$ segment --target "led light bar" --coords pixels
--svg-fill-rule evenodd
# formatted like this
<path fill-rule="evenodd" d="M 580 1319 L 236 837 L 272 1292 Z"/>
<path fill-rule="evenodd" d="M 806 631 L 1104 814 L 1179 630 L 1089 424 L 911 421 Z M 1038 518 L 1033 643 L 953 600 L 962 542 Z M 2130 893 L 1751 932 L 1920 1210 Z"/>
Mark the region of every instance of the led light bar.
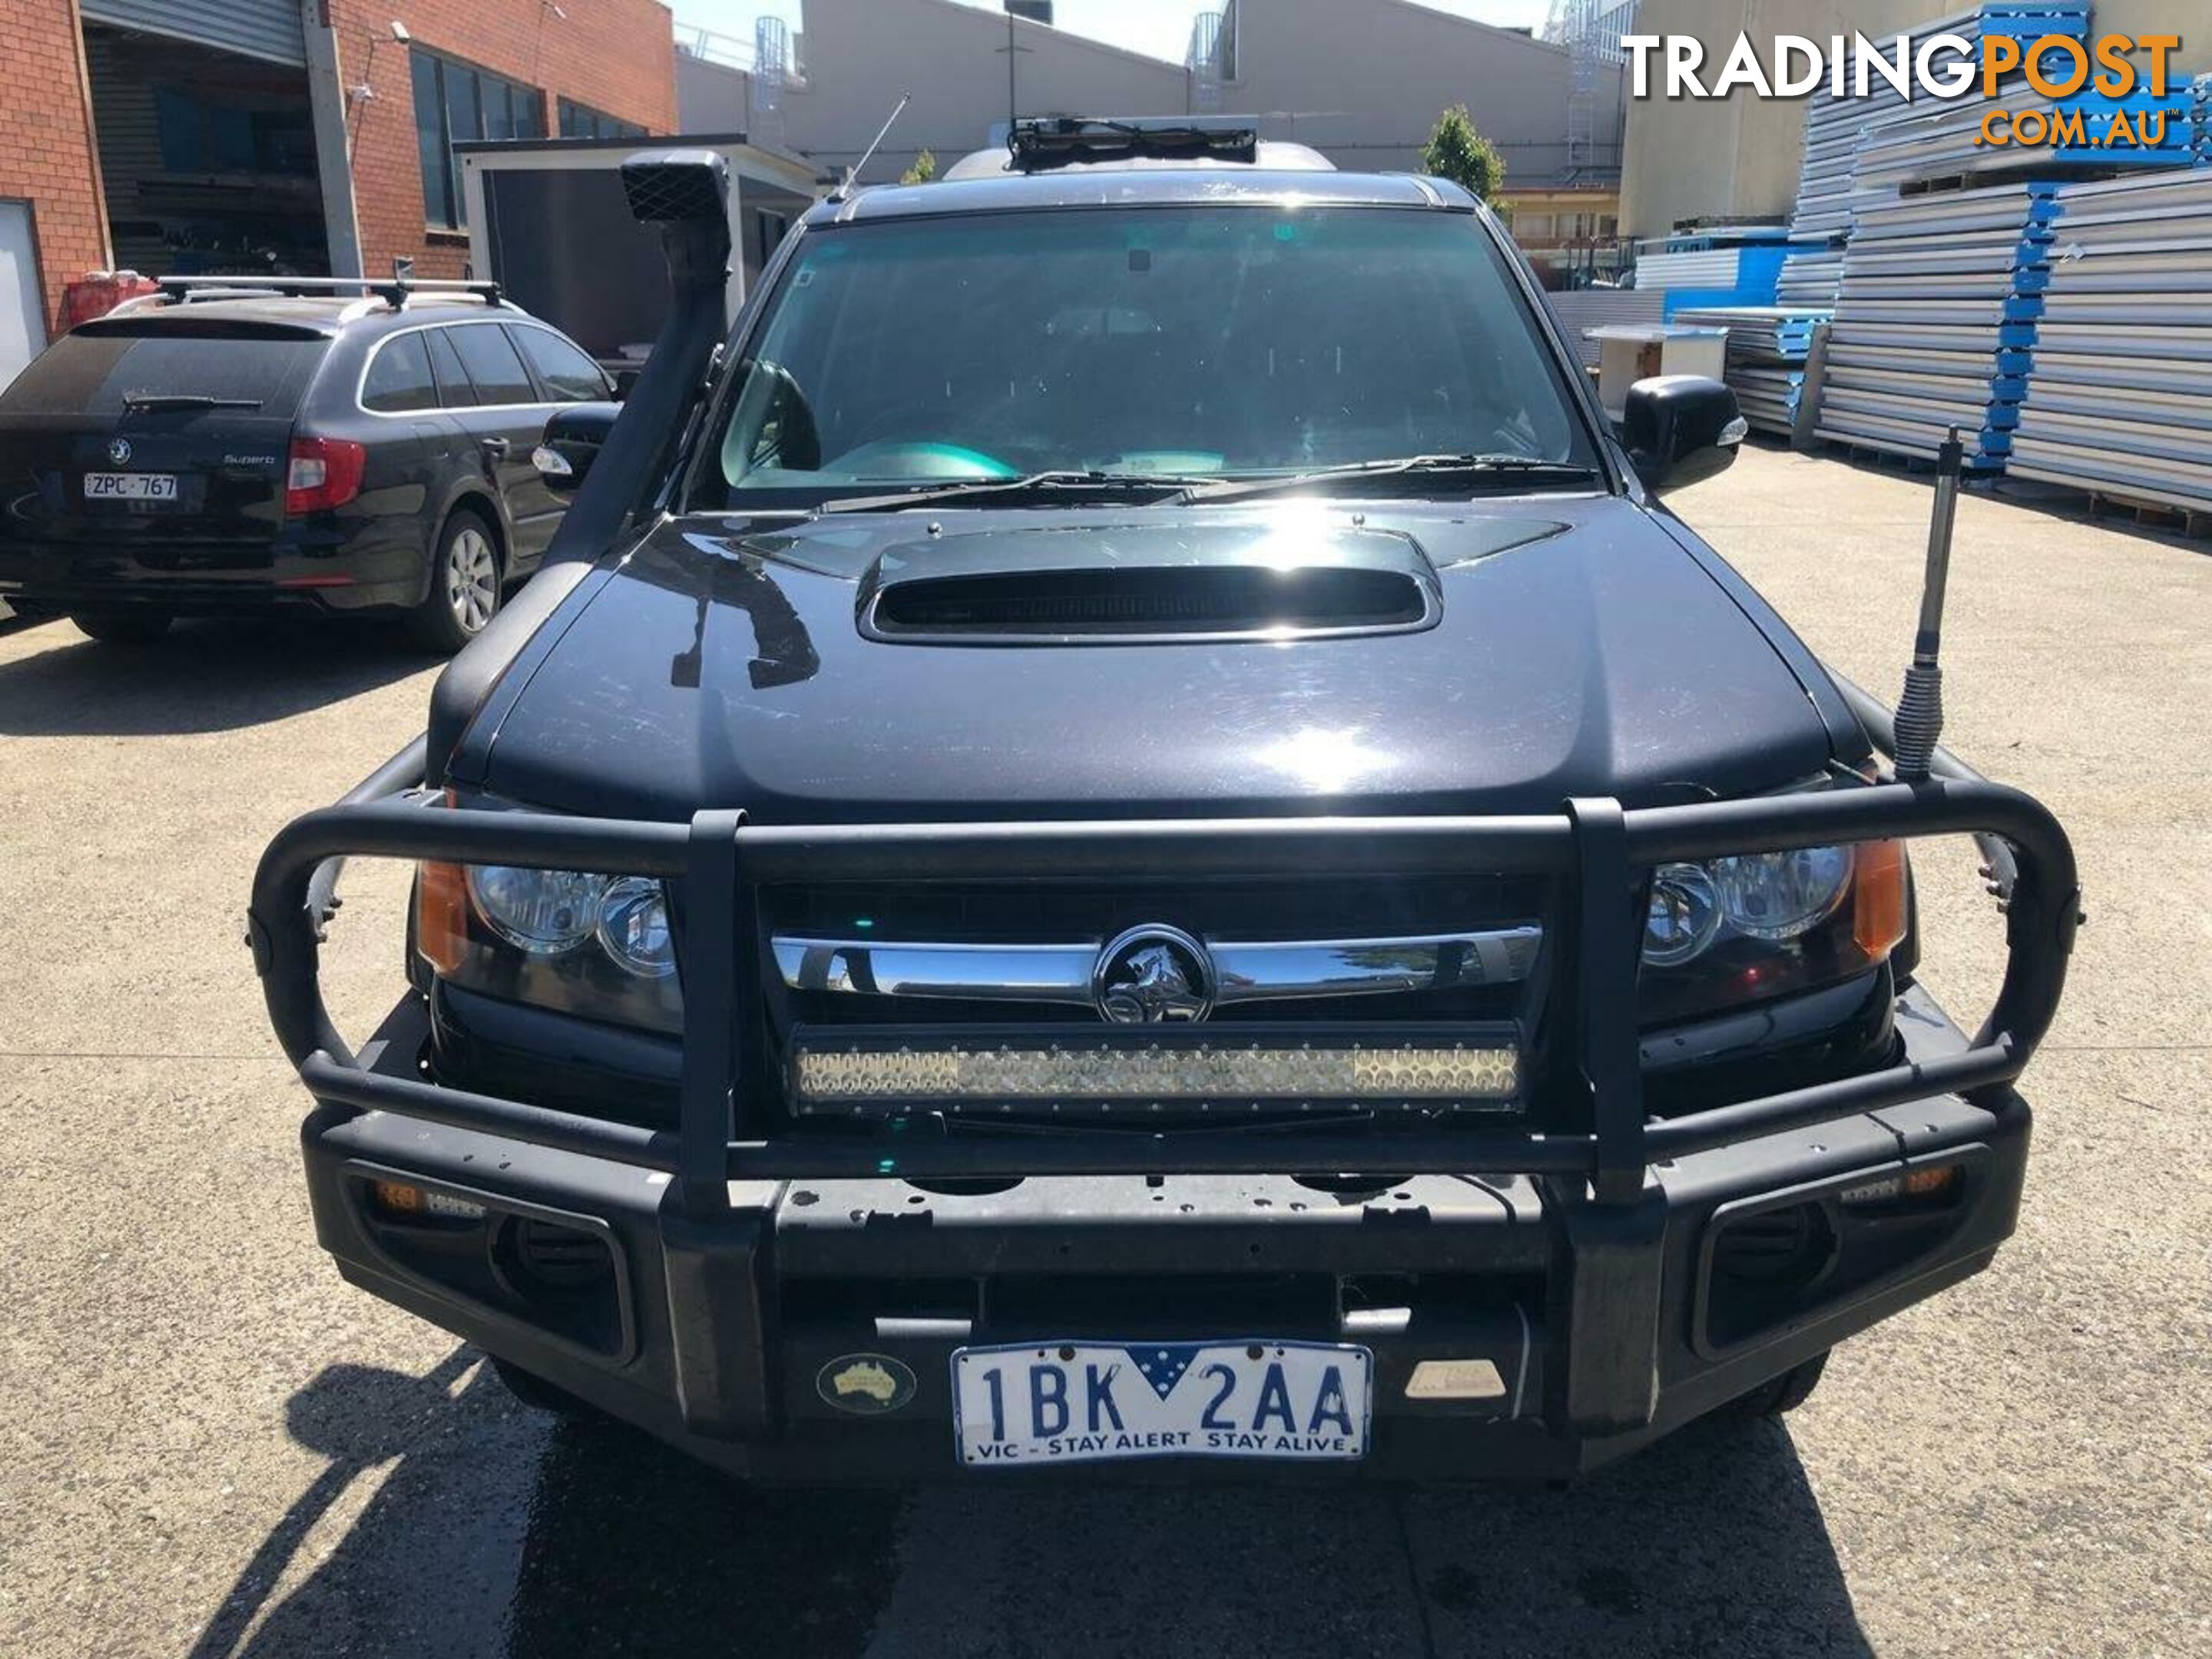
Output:
<path fill-rule="evenodd" d="M 1013 1038 L 988 1042 L 854 1041 L 817 1032 L 805 1035 L 793 1052 L 792 1104 L 799 1114 L 872 1115 L 902 1108 L 978 1115 L 1040 1111 L 1240 1112 L 1350 1108 L 1401 1110 L 1433 1109 L 1501 1109 L 1515 1103 L 1519 1089 L 1519 1054 L 1510 1037 L 1413 1036 L 1406 1040 L 1322 1044 L 1214 1036 L 1206 1039 Z"/>

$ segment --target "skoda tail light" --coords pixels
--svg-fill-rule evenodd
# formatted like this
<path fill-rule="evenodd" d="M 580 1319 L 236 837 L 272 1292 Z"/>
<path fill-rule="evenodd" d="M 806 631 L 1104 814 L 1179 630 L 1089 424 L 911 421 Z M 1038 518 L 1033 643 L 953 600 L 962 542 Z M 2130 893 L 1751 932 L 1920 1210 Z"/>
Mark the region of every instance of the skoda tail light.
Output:
<path fill-rule="evenodd" d="M 342 506 L 359 495 L 366 463 L 367 447 L 353 441 L 312 437 L 295 437 L 290 445 L 286 492 L 286 515 L 296 516 Z"/>

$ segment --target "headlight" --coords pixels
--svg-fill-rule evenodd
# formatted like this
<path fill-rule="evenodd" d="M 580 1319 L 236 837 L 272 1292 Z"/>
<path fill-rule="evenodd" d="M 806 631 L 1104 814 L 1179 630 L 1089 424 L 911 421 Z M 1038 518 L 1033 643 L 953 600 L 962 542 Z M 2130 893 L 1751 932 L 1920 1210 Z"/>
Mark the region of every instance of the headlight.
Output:
<path fill-rule="evenodd" d="M 556 955 L 573 949 L 593 934 L 605 878 L 567 872 L 550 872 L 506 866 L 469 866 L 465 878 L 477 913 L 501 938 L 530 955 Z"/>
<path fill-rule="evenodd" d="M 683 1019 L 669 895 L 659 880 L 584 872 L 427 862 L 419 867 L 416 934 L 417 951 L 442 980 L 472 992 L 604 1022 L 672 1033 L 681 1032 Z M 475 800 L 473 806 L 496 806 L 499 803 Z"/>
<path fill-rule="evenodd" d="M 640 878 L 625 878 L 609 884 L 598 902 L 596 933 L 600 945 L 618 965 L 643 978 L 660 978 L 674 974 L 676 964 L 666 894 L 660 883 Z"/>
<path fill-rule="evenodd" d="M 1717 889 L 1711 872 L 1695 864 L 1671 864 L 1655 872 L 1647 917 L 1642 957 L 1647 965 L 1663 968 L 1679 967 L 1702 953 L 1716 939 L 1723 921 Z"/>
<path fill-rule="evenodd" d="M 1847 847 L 1830 847 L 1723 858 L 1715 861 L 1711 869 L 1725 921 L 1748 936 L 1772 940 L 1796 939 L 1830 915 L 1847 890 L 1853 866 L 1853 850 Z"/>
<path fill-rule="evenodd" d="M 1818 988 L 1848 979 L 1884 961 L 1905 933 L 1906 863 L 1900 842 L 1876 842 L 1774 853 L 1757 853 L 1661 866 L 1652 872 L 1642 945 L 1639 1008 L 1644 1024 L 1658 1024 L 1724 1011 L 1771 996 Z"/>

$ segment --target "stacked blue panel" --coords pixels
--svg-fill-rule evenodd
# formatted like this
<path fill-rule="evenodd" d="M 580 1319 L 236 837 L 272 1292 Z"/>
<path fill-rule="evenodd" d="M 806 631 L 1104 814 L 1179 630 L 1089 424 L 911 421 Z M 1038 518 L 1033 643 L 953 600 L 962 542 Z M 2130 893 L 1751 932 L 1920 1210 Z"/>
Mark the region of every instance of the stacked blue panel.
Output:
<path fill-rule="evenodd" d="M 2053 107 L 2056 117 L 2081 116 L 2085 139 L 2082 143 L 2055 143 L 2036 152 L 2037 158 L 2059 165 L 2131 169 L 2185 167 L 2200 161 L 2199 129 L 2200 94 L 2194 90 L 2160 97 L 2143 91 L 2115 99 L 2095 94 L 2060 101 Z M 2124 131 L 2114 131 L 2124 120 Z"/>
<path fill-rule="evenodd" d="M 1729 334 L 1725 374 L 1745 417 L 1754 428 L 1786 436 L 1794 431 L 1804 382 L 1804 368 L 1815 327 L 1832 315 L 1826 308 L 1780 306 L 1688 308 L 1675 314 L 1674 320 L 1686 325 L 1727 328 Z"/>
<path fill-rule="evenodd" d="M 1982 99 L 1978 84 L 1967 95 L 1949 101 L 1905 98 L 1875 79 L 1867 97 L 1834 97 L 1825 84 L 1808 96 L 1802 178 L 1790 229 L 1799 242 L 1827 241 L 1836 245 L 1824 256 L 1796 260 L 1782 272 L 1776 295 L 1784 304 L 1832 301 L 1840 270 L 1835 256 L 1860 209 L 1888 198 L 1902 185 L 1936 179 L 2020 171 L 2023 157 L 2012 148 L 1975 144 L 1982 116 L 1991 108 L 2051 110 L 2052 100 L 2035 95 L 2017 70 L 1996 100 Z M 1913 52 L 1933 33 L 1960 34 L 1978 52 L 1982 36 L 2003 36 L 2021 41 L 2024 51 L 2047 36 L 2087 40 L 2093 23 L 2090 0 L 1989 0 L 1979 8 L 1937 19 L 1881 43 L 1887 55 L 1901 40 Z M 2043 55 L 2042 68 L 2060 73 L 2070 66 L 2067 55 L 2055 50 Z"/>
<path fill-rule="evenodd" d="M 1784 243 L 1760 243 L 1734 247 L 1734 270 L 1723 285 L 1683 285 L 1678 281 L 1666 282 L 1666 316 L 1672 321 L 1685 309 L 1723 307 L 1765 306 L 1776 301 L 1778 281 L 1791 250 Z M 1647 258 L 1639 261 L 1638 284 L 1644 287 L 1663 262 Z"/>
<path fill-rule="evenodd" d="M 2055 184 L 2031 183 L 1899 198 L 1862 208 L 1846 252 L 1816 430 L 1826 438 L 1892 454 L 1931 457 L 1950 428 L 1960 428 L 1971 467 L 1989 472 L 2002 469 L 2029 383 L 2059 210 Z"/>
<path fill-rule="evenodd" d="M 2092 10 L 2090 0 L 1986 0 L 1980 11 L 1981 34 L 2004 36 L 2027 42 L 2057 34 L 2085 40 L 2089 31 Z"/>
<path fill-rule="evenodd" d="M 1784 306 L 1825 307 L 1832 305 L 1838 286 L 1844 255 L 1842 244 L 1795 246 L 1777 280 L 1776 303 Z"/>
<path fill-rule="evenodd" d="M 1660 251 L 1668 253 L 1692 252 L 1787 241 L 1790 234 L 1782 226 L 1726 224 L 1693 232 L 1680 232 L 1664 239 Z"/>
<path fill-rule="evenodd" d="M 2058 167 L 2108 167 L 2128 169 L 2191 165 L 2203 152 L 2203 81 L 2194 87 L 2164 95 L 2152 95 L 2144 86 L 2123 97 L 2107 97 L 2089 89 L 2081 94 L 2049 104 L 2050 112 L 2062 118 L 2079 114 L 2083 119 L 2087 142 L 2038 147 L 2033 160 Z M 2087 41 L 2091 34 L 2091 8 L 2087 0 L 1991 0 L 1982 10 L 1981 33 L 2011 37 L 2027 46 L 2055 34 Z M 2056 51 L 2045 54 L 2039 66 L 2055 81 L 2072 72 L 2071 57 Z M 2111 141 L 2116 118 L 2125 115 L 2130 131 L 2142 134 L 2147 142 Z M 2146 131 L 2144 117 L 2154 118 Z"/>
<path fill-rule="evenodd" d="M 2179 168 L 2064 185 L 2059 194 L 2063 210 L 2038 331 L 2033 378 L 2007 467 L 2014 475 L 2073 486 L 2124 501 L 2212 514 L 2212 169 Z"/>

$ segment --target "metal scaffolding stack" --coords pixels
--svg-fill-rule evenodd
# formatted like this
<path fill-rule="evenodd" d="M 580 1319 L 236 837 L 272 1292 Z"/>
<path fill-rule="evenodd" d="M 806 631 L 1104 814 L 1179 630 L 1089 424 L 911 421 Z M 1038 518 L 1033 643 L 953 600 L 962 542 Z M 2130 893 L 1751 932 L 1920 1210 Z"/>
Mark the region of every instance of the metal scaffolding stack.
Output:
<path fill-rule="evenodd" d="M 2012 445 L 2010 475 L 2074 487 L 2130 503 L 2212 514 L 2212 171 L 2195 168 L 2061 187 L 2059 237 L 2054 246 L 2032 382 Z"/>
<path fill-rule="evenodd" d="M 1786 306 L 1740 307 L 1711 307 L 1679 312 L 1672 320 L 1686 326 L 1723 327 L 1729 331 L 1725 374 L 1727 383 L 1735 392 L 1741 412 L 1753 428 L 1786 437 L 1793 433 L 1802 391 L 1806 362 L 1815 327 L 1830 318 L 1828 310 Z"/>
<path fill-rule="evenodd" d="M 1822 437 L 1892 454 L 1932 458 L 1950 427 L 1960 428 L 1969 467 L 1990 471 L 2002 467 L 2026 390 L 2050 266 L 2057 185 L 2028 184 L 1893 199 L 1862 208 L 1845 256 L 1815 429 Z"/>

